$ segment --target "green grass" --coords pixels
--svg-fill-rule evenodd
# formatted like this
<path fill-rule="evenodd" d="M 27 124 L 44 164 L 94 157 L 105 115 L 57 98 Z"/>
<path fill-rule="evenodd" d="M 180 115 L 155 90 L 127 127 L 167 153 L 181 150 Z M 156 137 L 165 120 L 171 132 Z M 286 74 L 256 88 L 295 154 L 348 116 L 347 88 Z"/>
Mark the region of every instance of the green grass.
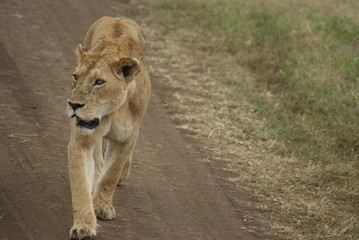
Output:
<path fill-rule="evenodd" d="M 200 31 L 208 41 L 209 49 L 212 53 L 227 54 L 235 57 L 234 68 L 238 65 L 246 68 L 253 74 L 255 81 L 250 83 L 241 81 L 240 77 L 235 76 L 231 79 L 223 79 L 235 92 L 239 92 L 238 97 L 245 98 L 257 107 L 261 117 L 265 119 L 273 137 L 286 144 L 289 151 L 304 159 L 316 161 L 355 161 L 359 153 L 359 110 L 358 106 L 359 96 L 359 24 L 342 15 L 336 14 L 328 8 L 315 8 L 308 5 L 299 5 L 251 4 L 245 4 L 245 1 L 159 1 L 155 6 L 171 31 L 183 28 L 190 28 L 194 31 Z M 245 91 L 241 91 L 243 84 L 250 84 Z M 270 92 L 271 100 L 267 99 Z"/>

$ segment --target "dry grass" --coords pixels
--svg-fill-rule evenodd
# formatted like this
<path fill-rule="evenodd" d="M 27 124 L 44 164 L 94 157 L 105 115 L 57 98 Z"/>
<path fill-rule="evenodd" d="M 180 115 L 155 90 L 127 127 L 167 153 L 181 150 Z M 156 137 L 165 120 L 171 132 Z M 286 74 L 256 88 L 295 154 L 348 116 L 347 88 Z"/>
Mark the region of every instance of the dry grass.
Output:
<path fill-rule="evenodd" d="M 258 94 L 253 88 L 262 86 L 252 84 L 269 74 L 273 74 L 273 81 L 280 81 L 282 74 L 280 70 L 272 72 L 270 67 L 259 74 L 245 62 L 238 60 L 238 56 L 225 47 L 228 43 L 228 35 L 216 35 L 209 40 L 201 27 L 188 27 L 186 18 L 191 17 L 190 7 L 185 8 L 185 13 L 180 9 L 163 7 L 168 1 L 156 1 L 151 13 L 141 20 L 149 47 L 150 69 L 152 74 L 175 90 L 173 97 L 177 100 L 169 103 L 169 107 L 177 110 L 173 117 L 184 123 L 178 127 L 193 132 L 195 138 L 199 139 L 213 156 L 212 161 L 225 161 L 227 169 L 238 174 L 229 180 L 239 188 L 244 188 L 257 197 L 259 203 L 245 202 L 240 203 L 250 209 L 246 218 L 250 221 L 260 222 L 264 231 L 275 232 L 288 239 L 357 239 L 359 235 L 359 221 L 358 216 L 359 192 L 357 156 L 350 160 L 342 161 L 311 161 L 311 155 L 301 155 L 291 150 L 288 144 L 275 138 L 269 124 L 271 117 L 263 117 L 264 112 L 248 97 L 247 93 Z M 331 0 L 314 1 L 304 0 L 299 2 L 308 9 L 326 4 L 326 9 L 346 16 L 356 22 L 358 17 L 353 10 L 354 1 L 346 1 L 338 6 L 337 1 Z M 319 54 L 325 54 L 329 45 L 317 35 L 311 33 L 312 27 L 303 23 L 304 39 L 315 45 L 312 50 L 318 49 Z M 276 109 L 281 103 L 274 88 L 260 92 L 260 98 Z M 250 4 L 265 4 L 269 7 L 287 8 L 292 1 L 287 2 L 272 0 L 254 1 Z M 315 68 L 312 76 L 330 85 L 325 79 L 333 72 L 325 73 Z M 249 48 L 253 43 L 253 39 L 249 38 L 242 44 Z M 296 54 L 301 60 L 306 61 L 306 56 Z M 178 8 L 184 7 L 174 0 L 168 4 L 179 4 Z M 239 54 L 244 54 L 247 50 L 239 50 Z M 325 66 L 325 62 L 314 67 Z M 305 115 L 297 115 L 305 120 Z M 273 54 L 270 50 L 264 54 Z M 323 151 L 325 159 L 327 153 Z"/>

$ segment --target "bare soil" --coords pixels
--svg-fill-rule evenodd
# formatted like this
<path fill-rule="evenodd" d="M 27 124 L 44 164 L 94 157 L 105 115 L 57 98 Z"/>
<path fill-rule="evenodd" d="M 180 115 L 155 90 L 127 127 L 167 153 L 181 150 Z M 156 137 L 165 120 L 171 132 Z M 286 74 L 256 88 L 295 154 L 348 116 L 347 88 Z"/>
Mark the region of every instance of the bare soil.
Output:
<path fill-rule="evenodd" d="M 56 1 L 30 0 L 1 0 L 0 17 L 0 112 L 0 150 L 1 154 L 0 169 L 0 239 L 67 239 L 72 222 L 71 198 L 67 172 L 67 144 L 69 137 L 69 121 L 65 113 L 67 96 L 71 85 L 71 75 L 76 63 L 74 49 L 82 40 L 89 26 L 98 18 L 105 15 L 113 15 L 110 1 L 82 0 L 75 1 L 69 0 Z M 99 222 L 98 239 L 265 239 L 264 234 L 249 232 L 250 227 L 243 216 L 245 210 L 231 196 L 234 192 L 230 184 L 223 179 L 230 173 L 221 170 L 221 166 L 203 161 L 207 157 L 200 144 L 176 128 L 176 124 L 170 118 L 170 113 L 164 105 L 169 89 L 159 83 L 153 75 L 153 94 L 149 108 L 141 130 L 135 154 L 134 163 L 131 175 L 127 183 L 116 190 L 114 202 L 118 217 L 113 221 Z M 250 197 L 246 192 L 235 192 L 247 201 Z"/>

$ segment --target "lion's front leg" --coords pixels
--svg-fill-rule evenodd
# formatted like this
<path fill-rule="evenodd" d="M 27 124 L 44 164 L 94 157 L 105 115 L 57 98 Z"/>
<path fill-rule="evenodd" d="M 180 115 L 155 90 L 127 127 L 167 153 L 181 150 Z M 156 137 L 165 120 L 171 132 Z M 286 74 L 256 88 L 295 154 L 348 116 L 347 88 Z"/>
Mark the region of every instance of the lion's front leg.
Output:
<path fill-rule="evenodd" d="M 89 149 L 82 146 L 72 139 L 69 144 L 68 149 L 68 161 L 69 175 L 71 188 L 72 204 L 74 220 L 73 226 L 70 231 L 70 239 L 89 239 L 92 237 L 96 236 L 96 217 L 94 212 L 91 194 L 91 186 L 90 181 L 92 180 L 90 174 L 94 174 L 90 172 L 89 166 L 93 166 L 93 162 L 88 161 L 93 161 L 92 154 Z"/>
<path fill-rule="evenodd" d="M 92 189 L 92 193 L 94 192 L 95 188 L 102 170 L 104 164 L 103 153 L 103 140 L 102 138 L 98 140 L 97 140 L 96 144 L 95 144 L 93 156 L 94 160 L 94 175 Z"/>
<path fill-rule="evenodd" d="M 104 220 L 114 219 L 116 215 L 116 212 L 113 206 L 113 197 L 117 183 L 119 182 L 120 178 L 126 163 L 130 161 L 130 160 L 135 143 L 137 139 L 137 132 L 126 142 L 120 142 L 109 140 L 108 148 L 106 151 L 106 157 L 105 165 L 99 179 L 94 191 L 93 196 L 94 207 L 97 218 Z"/>

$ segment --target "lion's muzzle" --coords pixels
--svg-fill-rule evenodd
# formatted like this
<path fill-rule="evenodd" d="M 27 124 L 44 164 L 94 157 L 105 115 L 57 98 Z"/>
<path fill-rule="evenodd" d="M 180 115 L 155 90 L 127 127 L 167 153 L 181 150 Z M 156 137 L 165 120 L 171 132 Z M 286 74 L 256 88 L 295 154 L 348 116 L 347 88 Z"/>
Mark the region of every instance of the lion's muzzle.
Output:
<path fill-rule="evenodd" d="M 68 103 L 75 112 L 76 110 L 77 109 L 82 107 L 86 104 L 75 103 L 71 103 L 73 102 L 68 101 Z"/>

